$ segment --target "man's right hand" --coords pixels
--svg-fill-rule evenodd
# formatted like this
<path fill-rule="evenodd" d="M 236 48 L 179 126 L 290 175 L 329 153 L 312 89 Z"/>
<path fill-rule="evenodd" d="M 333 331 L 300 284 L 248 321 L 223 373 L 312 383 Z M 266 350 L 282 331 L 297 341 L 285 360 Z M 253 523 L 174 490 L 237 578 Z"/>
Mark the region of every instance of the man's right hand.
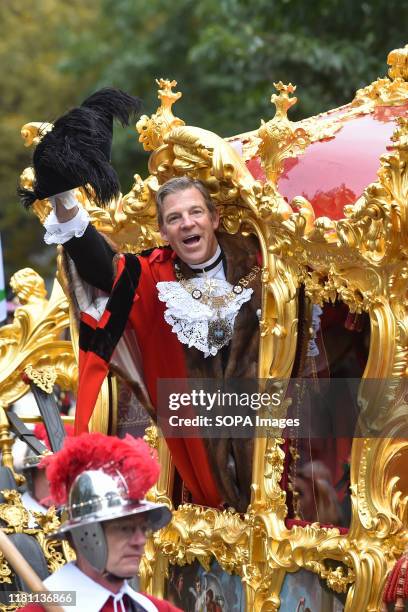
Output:
<path fill-rule="evenodd" d="M 60 223 L 63 223 L 69 221 L 75 217 L 78 212 L 79 208 L 78 206 L 68 209 L 66 209 L 62 203 L 61 199 L 57 196 L 55 196 L 55 213 L 57 218 Z"/>

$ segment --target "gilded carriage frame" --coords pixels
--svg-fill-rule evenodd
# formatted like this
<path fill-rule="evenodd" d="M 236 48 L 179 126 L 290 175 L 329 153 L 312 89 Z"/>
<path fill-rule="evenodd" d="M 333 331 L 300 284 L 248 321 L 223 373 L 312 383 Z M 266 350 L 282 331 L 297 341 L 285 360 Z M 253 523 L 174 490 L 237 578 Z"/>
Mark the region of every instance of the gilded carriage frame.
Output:
<path fill-rule="evenodd" d="M 225 570 L 242 576 L 248 610 L 279 610 L 279 595 L 285 574 L 303 568 L 318 574 L 334 592 L 348 592 L 344 610 L 359 612 L 380 610 L 381 593 L 388 570 L 407 545 L 407 499 L 398 488 L 398 473 L 407 449 L 407 441 L 397 435 L 408 406 L 402 405 L 393 411 L 393 398 L 389 396 L 387 406 L 369 398 L 364 379 L 403 379 L 408 364 L 406 286 L 408 270 L 406 243 L 408 231 L 408 119 L 400 118 L 393 138 L 395 148 L 379 160 L 378 181 L 368 186 L 355 204 L 346 208 L 344 218 L 338 221 L 316 216 L 309 201 L 298 196 L 288 205 L 275 186 L 285 158 L 301 154 L 311 143 L 334 134 L 342 125 L 327 112 L 325 122 L 312 118 L 293 124 L 286 113 L 295 102 L 295 86 L 278 83 L 272 101 L 276 107 L 275 117 L 245 138 L 244 159 L 258 152 L 267 178 L 264 185 L 254 179 L 229 142 L 204 129 L 185 126 L 183 121 L 173 115 L 172 106 L 182 94 L 173 92 L 176 82 L 158 80 L 160 107 L 151 117 L 143 116 L 136 125 L 145 150 L 150 151 L 148 179 L 136 175 L 132 191 L 104 211 L 83 200 L 96 227 L 113 237 L 122 249 L 137 251 L 161 243 L 157 229 L 154 196 L 158 186 L 173 175 L 188 174 L 207 184 L 220 211 L 223 228 L 226 232 L 251 231 L 257 235 L 263 256 L 262 282 L 263 290 L 259 378 L 289 378 L 295 356 L 297 332 L 297 293 L 301 282 L 312 301 L 319 304 L 340 297 L 353 312 L 368 312 L 371 323 L 370 352 L 360 389 L 367 421 L 375 415 L 387 437 L 355 438 L 351 457 L 352 521 L 348 535 L 341 535 L 337 528 L 323 528 L 316 524 L 289 529 L 285 527 L 286 506 L 285 493 L 279 486 L 284 464 L 283 441 L 275 431 L 269 437 L 256 439 L 251 503 L 245 516 L 184 504 L 175 511 L 171 524 L 148 542 L 141 570 L 142 587 L 158 596 L 162 595 L 168 563 L 185 564 L 197 558 L 207 568 L 213 556 Z M 19 375 L 28 365 L 52 367 L 54 378 L 65 387 L 76 388 L 75 354 L 71 343 L 59 340 L 62 329 L 73 323 L 67 301 L 57 284 L 49 301 L 33 293 L 16 313 L 14 322 L 0 333 L 1 360 L 9 365 L 7 373 L 0 378 L 0 438 L 4 464 L 12 466 L 10 454 L 11 442 L 3 410 L 27 390 Z M 398 104 L 408 98 L 407 48 L 389 54 L 389 78 L 380 79 L 358 92 L 343 114 L 348 117 L 371 112 L 379 104 Z M 150 495 L 153 500 L 171 503 L 172 464 L 165 444 L 152 427 L 148 433 L 150 443 L 158 448 L 162 469 L 159 482 Z M 91 427 L 106 432 L 107 388 L 103 388 Z M 39 124 L 28 124 L 21 130 L 27 145 L 37 144 Z M 49 208 L 47 201 L 35 204 L 35 212 L 43 222 Z M 21 178 L 28 185 L 33 177 L 28 169 Z M 64 286 L 63 269 L 59 263 L 59 278 Z M 327 564 L 327 559 L 338 561 L 339 565 Z M 41 311 L 40 323 L 34 321 Z"/>

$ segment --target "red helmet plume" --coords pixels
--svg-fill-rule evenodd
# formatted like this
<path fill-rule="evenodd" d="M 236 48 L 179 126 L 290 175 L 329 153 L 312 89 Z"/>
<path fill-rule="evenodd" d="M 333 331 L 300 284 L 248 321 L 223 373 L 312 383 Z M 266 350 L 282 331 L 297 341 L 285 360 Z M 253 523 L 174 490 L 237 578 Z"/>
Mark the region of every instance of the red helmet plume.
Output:
<path fill-rule="evenodd" d="M 53 455 L 45 457 L 39 465 L 46 468 L 46 474 L 50 484 L 50 492 L 54 502 L 59 505 L 67 503 L 70 489 L 76 477 L 86 470 L 100 470 L 114 477 L 120 473 L 126 482 L 129 499 L 136 500 L 143 499 L 146 493 L 158 479 L 160 468 L 154 451 L 141 439 L 127 435 L 123 439 L 98 433 L 85 434 L 70 438 L 66 438 L 62 449 Z"/>

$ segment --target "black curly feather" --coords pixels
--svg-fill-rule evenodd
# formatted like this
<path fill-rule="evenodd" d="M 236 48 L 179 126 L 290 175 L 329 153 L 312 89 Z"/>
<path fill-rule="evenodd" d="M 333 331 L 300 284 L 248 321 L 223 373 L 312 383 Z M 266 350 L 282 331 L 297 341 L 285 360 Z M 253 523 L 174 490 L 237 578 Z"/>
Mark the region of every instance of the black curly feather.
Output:
<path fill-rule="evenodd" d="M 96 92 L 85 100 L 81 106 L 73 109 L 56 120 L 52 130 L 45 135 L 37 146 L 33 156 L 35 179 L 32 191 L 20 188 L 18 192 L 23 205 L 27 208 L 37 199 L 43 199 L 51 195 L 77 187 L 83 187 L 89 196 L 100 206 L 105 205 L 120 194 L 120 185 L 116 172 L 110 163 L 113 119 L 117 119 L 123 125 L 128 125 L 131 115 L 140 111 L 141 104 L 140 100 L 120 90 L 106 88 Z"/>
<path fill-rule="evenodd" d="M 90 96 L 82 103 L 81 107 L 91 108 L 105 116 L 116 119 L 124 126 L 128 125 L 132 115 L 140 112 L 142 104 L 140 99 L 130 95 L 120 89 L 110 88 L 104 88 L 99 90 Z"/>
<path fill-rule="evenodd" d="M 26 189 L 27 188 L 18 187 L 17 190 L 17 194 L 19 197 L 23 205 L 26 209 L 28 209 L 33 205 L 37 198 L 34 191 Z"/>

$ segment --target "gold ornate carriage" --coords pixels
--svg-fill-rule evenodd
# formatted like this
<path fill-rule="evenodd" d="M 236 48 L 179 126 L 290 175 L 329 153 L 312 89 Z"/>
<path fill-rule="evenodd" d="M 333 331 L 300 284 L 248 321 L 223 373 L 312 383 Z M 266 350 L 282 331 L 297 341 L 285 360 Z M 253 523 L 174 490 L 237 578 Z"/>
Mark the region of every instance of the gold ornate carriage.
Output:
<path fill-rule="evenodd" d="M 408 364 L 407 327 L 408 93 L 408 47 L 389 53 L 389 75 L 358 91 L 350 104 L 295 123 L 288 120 L 287 111 L 296 102 L 294 85 L 275 84 L 277 92 L 271 99 L 276 108 L 275 116 L 255 131 L 225 139 L 201 128 L 188 126 L 173 114 L 172 106 L 182 94 L 173 92 L 176 82 L 158 80 L 160 107 L 151 117 L 143 116 L 136 125 L 144 149 L 151 152 L 146 180 L 135 174 L 132 191 L 103 211 L 81 196 L 95 226 L 114 240 L 120 249 L 137 252 L 160 243 L 154 197 L 159 185 L 173 176 L 187 174 L 205 182 L 220 210 L 223 230 L 230 233 L 249 232 L 257 235 L 263 259 L 262 280 L 263 293 L 259 369 L 259 378 L 288 379 L 291 375 L 298 345 L 299 297 L 300 287 L 313 304 L 344 302 L 353 316 L 364 314 L 369 318 L 370 342 L 359 389 L 362 420 L 370 424 L 365 437 L 353 438 L 350 463 L 351 521 L 346 530 L 313 522 L 287 521 L 287 491 L 281 485 L 286 453 L 294 452 L 275 430 L 255 440 L 251 502 L 245 515 L 186 504 L 176 507 L 171 524 L 149 540 L 141 570 L 142 588 L 156 595 L 163 596 L 169 564 L 187 565 L 196 559 L 206 568 L 214 557 L 225 571 L 242 577 L 247 610 L 279 610 L 281 589 L 286 575 L 303 569 L 318 575 L 330 590 L 344 595 L 346 611 L 380 611 L 381 596 L 387 573 L 408 544 L 407 518 L 408 482 L 404 471 L 408 438 L 404 422 L 408 409 L 401 388 Z M 66 286 L 61 261 L 51 298 L 47 299 L 40 279 L 33 271 L 14 277 L 14 287 L 22 305 L 17 309 L 12 323 L 0 329 L 0 441 L 3 464 L 12 468 L 10 433 L 4 411 L 28 390 L 20 375 L 29 366 L 33 367 L 39 380 L 48 377 L 74 392 L 77 384 L 75 320 L 61 286 Z M 147 434 L 150 443 L 158 448 L 162 469 L 159 483 L 150 494 L 152 499 L 172 505 L 173 465 L 165 443 L 152 426 Z M 92 429 L 113 433 L 116 425 L 108 417 L 117 400 L 114 379 L 102 389 L 92 420 Z M 39 124 L 28 124 L 21 130 L 27 146 L 37 143 Z M 37 216 L 43 221 L 50 208 L 45 200 L 34 205 Z M 72 341 L 61 340 L 61 332 L 70 326 Z M 21 175 L 23 184 L 33 181 L 30 168 Z M 17 521 L 10 529 L 24 529 L 27 525 Z M 5 564 L 0 569 L 0 580 L 6 580 Z M 376 390 L 373 394 L 370 380 L 376 380 Z M 386 391 L 386 381 L 396 382 Z"/>

